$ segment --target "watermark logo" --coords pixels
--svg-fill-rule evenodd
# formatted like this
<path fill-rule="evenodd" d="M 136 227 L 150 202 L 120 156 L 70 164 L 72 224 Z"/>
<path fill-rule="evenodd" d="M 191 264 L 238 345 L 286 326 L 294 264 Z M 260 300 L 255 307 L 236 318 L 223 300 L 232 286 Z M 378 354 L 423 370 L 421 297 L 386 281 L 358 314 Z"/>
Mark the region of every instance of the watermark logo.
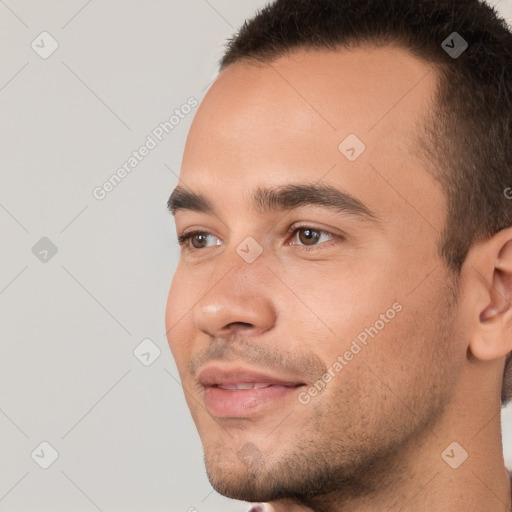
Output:
<path fill-rule="evenodd" d="M 236 249 L 237 254 L 245 260 L 249 264 L 253 262 L 260 256 L 263 251 L 263 249 L 253 237 L 247 237 L 240 243 Z"/>
<path fill-rule="evenodd" d="M 150 339 L 146 338 L 134 349 L 133 353 L 136 358 L 146 367 L 151 365 L 161 355 L 161 351 L 157 345 Z"/>
<path fill-rule="evenodd" d="M 48 441 L 43 441 L 33 450 L 31 454 L 31 458 L 43 469 L 47 469 L 56 461 L 59 456 L 57 451 Z"/>
<path fill-rule="evenodd" d="M 338 149 L 349 161 L 354 161 L 365 151 L 366 147 L 364 143 L 354 134 L 350 134 L 339 144 Z"/>
<path fill-rule="evenodd" d="M 467 451 L 458 443 L 454 441 L 442 452 L 441 457 L 448 465 L 454 469 L 456 469 L 462 465 L 467 459 L 469 455 Z"/>
<path fill-rule="evenodd" d="M 456 32 L 453 32 L 440 44 L 443 49 L 451 58 L 456 59 L 468 48 L 468 44 L 466 40 L 462 36 Z"/>
<path fill-rule="evenodd" d="M 42 237 L 32 248 L 32 252 L 42 263 L 46 263 L 51 260 L 58 250 L 57 246 L 47 237 Z"/>
<path fill-rule="evenodd" d="M 59 45 L 57 41 L 52 35 L 45 31 L 43 31 L 33 40 L 31 44 L 31 48 L 43 59 L 47 59 L 58 49 Z"/>
<path fill-rule="evenodd" d="M 249 466 L 253 465 L 257 463 L 262 459 L 263 455 L 259 449 L 252 443 L 245 443 L 237 453 L 238 458 L 244 465 Z"/>

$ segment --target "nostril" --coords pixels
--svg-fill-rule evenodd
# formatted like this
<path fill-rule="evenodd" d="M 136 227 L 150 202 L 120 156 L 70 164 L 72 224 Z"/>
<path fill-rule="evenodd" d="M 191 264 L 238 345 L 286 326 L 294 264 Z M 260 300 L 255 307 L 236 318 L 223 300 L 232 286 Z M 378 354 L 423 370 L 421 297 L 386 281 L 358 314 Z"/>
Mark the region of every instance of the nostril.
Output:
<path fill-rule="evenodd" d="M 226 327 L 228 328 L 239 327 L 243 329 L 249 328 L 253 328 L 254 327 L 253 324 L 246 322 L 240 322 L 236 321 L 238 322 L 233 322 L 228 324 Z"/>

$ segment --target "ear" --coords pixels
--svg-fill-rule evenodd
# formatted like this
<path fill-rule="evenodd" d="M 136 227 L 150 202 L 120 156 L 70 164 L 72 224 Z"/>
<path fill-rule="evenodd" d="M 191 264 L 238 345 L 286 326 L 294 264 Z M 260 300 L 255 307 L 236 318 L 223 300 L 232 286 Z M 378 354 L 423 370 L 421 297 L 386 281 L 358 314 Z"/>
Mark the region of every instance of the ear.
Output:
<path fill-rule="evenodd" d="M 501 231 L 486 241 L 476 244 L 471 248 L 465 263 L 468 280 L 465 292 L 469 294 L 471 307 L 470 320 L 471 324 L 469 349 L 474 356 L 481 360 L 488 360 L 497 359 L 506 355 L 512 350 L 512 227 Z"/>

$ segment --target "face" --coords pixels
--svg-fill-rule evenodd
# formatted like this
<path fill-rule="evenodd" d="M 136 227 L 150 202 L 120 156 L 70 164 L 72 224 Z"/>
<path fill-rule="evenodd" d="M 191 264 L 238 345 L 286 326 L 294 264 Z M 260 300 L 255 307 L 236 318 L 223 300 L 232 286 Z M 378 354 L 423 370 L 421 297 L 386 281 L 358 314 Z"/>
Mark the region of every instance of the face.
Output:
<path fill-rule="evenodd" d="M 444 223 L 446 205 L 443 193 L 414 148 L 419 126 L 432 101 L 436 80 L 434 70 L 401 49 L 388 47 L 336 51 L 297 51 L 267 64 L 234 64 L 221 73 L 198 110 L 186 143 L 179 185 L 181 192 L 173 194 L 177 235 L 196 233 L 184 240 L 168 298 L 166 322 L 170 347 L 178 368 L 188 405 L 203 443 L 207 472 L 213 487 L 226 496 L 249 501 L 265 501 L 328 494 L 343 484 L 347 493 L 369 489 L 384 466 L 426 434 L 447 405 L 464 361 L 464 347 L 455 341 L 450 317 L 453 299 L 447 284 L 449 275 L 438 253 L 437 242 Z"/>

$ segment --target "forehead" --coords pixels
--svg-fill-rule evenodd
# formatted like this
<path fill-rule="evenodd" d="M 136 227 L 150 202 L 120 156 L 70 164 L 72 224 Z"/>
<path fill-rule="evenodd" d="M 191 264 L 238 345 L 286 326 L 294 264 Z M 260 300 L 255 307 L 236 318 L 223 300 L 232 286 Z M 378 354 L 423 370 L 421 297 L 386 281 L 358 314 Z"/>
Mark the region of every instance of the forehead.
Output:
<path fill-rule="evenodd" d="M 400 196 L 405 210 L 410 209 L 412 200 L 432 225 L 440 225 L 439 209 L 432 208 L 432 202 L 441 207 L 442 200 L 437 184 L 425 168 L 425 162 L 415 154 L 415 142 L 422 121 L 432 104 L 437 77 L 430 65 L 417 59 L 401 48 L 391 47 L 366 47 L 349 50 L 325 51 L 298 50 L 267 63 L 236 63 L 225 69 L 210 89 L 198 110 L 188 137 L 183 160 L 181 177 L 188 186 L 205 195 L 224 190 L 225 198 L 243 198 L 248 190 L 300 181 L 320 180 L 364 197 L 367 204 L 374 204 L 378 209 L 397 208 L 396 199 Z M 347 139 L 365 150 L 352 162 L 340 149 L 340 144 Z"/>

